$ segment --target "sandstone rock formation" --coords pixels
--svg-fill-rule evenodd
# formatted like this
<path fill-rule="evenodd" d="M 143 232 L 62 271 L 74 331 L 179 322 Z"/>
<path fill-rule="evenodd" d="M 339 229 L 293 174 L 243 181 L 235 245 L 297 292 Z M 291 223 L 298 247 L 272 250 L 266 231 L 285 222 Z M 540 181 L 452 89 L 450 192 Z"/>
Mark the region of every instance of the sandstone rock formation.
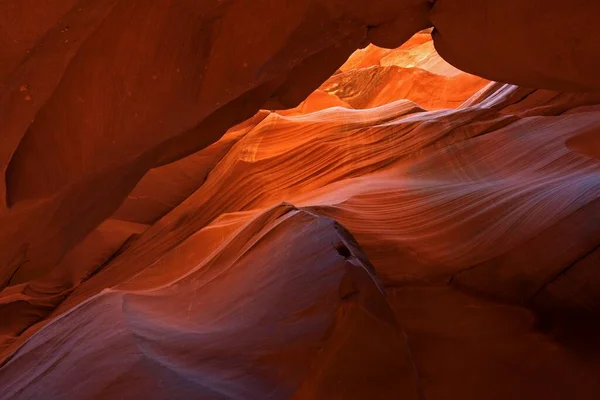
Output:
<path fill-rule="evenodd" d="M 28 1 L 0 3 L 0 163 L 2 167 L 0 225 L 0 399 L 50 398 L 372 399 L 597 399 L 600 395 L 598 346 L 600 231 L 600 100 L 597 59 L 589 55 L 599 48 L 598 37 L 588 32 L 600 11 L 594 2 L 474 2 L 466 0 L 344 1 L 233 1 L 44 0 L 45 13 Z M 439 57 L 433 46 L 450 62 L 483 78 L 460 71 Z M 484 78 L 523 84 L 529 88 L 488 81 Z"/>
<path fill-rule="evenodd" d="M 489 81 L 463 72 L 453 67 L 440 58 L 434 48 L 429 29 L 415 35 L 407 42 L 397 49 L 384 49 L 371 45 L 356 51 L 338 71 L 314 92 L 295 110 L 304 113 L 315 111 L 319 108 L 317 103 L 324 103 L 320 108 L 338 106 L 357 108 L 371 108 L 387 104 L 396 100 L 405 99 L 411 100 L 428 110 L 458 107 L 475 92 L 485 86 Z M 279 112 L 290 115 L 290 111 Z"/>
<path fill-rule="evenodd" d="M 561 90 L 596 91 L 600 90 L 598 75 L 600 59 L 592 55 L 600 46 L 600 38 L 595 28 L 600 12 L 600 3 L 592 0 L 575 0 L 571 1 L 555 0 L 509 0 L 505 1 L 487 0 L 436 0 L 430 15 L 431 21 L 435 27 L 434 38 L 437 50 L 448 62 L 466 71 L 491 79 L 525 86 Z"/>

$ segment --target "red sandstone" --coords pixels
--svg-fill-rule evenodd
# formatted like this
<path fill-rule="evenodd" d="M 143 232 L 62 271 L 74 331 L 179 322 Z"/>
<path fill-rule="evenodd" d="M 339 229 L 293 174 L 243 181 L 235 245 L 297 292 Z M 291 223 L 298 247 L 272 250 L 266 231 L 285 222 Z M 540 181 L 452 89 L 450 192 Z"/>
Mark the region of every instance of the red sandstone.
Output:
<path fill-rule="evenodd" d="M 276 1 L 9 0 L 0 3 L 0 292 L 0 399 L 126 398 L 187 399 L 595 399 L 600 397 L 598 345 L 600 302 L 600 58 L 600 37 L 594 32 L 600 6 L 593 1 L 354 0 Z"/>

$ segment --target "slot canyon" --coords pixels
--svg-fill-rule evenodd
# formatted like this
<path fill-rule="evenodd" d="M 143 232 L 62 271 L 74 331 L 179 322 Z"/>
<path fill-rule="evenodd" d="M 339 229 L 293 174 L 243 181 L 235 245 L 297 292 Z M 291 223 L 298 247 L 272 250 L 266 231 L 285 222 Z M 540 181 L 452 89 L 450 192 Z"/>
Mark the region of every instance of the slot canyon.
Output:
<path fill-rule="evenodd" d="M 0 0 L 0 400 L 44 399 L 357 400 L 600 400 L 600 31 L 600 0 Z"/>

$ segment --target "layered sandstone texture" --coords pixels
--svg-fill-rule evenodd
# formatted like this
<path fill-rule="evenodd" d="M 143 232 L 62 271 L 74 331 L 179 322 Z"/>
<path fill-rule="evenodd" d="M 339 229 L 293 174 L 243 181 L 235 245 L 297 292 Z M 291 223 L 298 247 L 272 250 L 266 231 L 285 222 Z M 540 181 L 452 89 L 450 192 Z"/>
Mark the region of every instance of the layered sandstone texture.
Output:
<path fill-rule="evenodd" d="M 215 1 L 125 0 L 0 0 L 0 349 L 0 399 L 466 399 L 600 399 L 600 78 L 600 38 L 594 31 L 600 8 L 596 1 L 390 0 Z"/>

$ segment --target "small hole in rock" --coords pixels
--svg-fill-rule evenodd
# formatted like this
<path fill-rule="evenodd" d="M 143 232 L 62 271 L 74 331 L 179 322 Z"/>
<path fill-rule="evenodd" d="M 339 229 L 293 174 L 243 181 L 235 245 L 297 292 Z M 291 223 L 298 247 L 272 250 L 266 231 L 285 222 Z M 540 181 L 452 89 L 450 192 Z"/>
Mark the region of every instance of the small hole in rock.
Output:
<path fill-rule="evenodd" d="M 349 258 L 351 256 L 351 252 L 350 251 L 345 245 L 343 242 L 338 242 L 338 243 L 334 245 L 334 247 L 341 256 L 345 258 Z"/>

